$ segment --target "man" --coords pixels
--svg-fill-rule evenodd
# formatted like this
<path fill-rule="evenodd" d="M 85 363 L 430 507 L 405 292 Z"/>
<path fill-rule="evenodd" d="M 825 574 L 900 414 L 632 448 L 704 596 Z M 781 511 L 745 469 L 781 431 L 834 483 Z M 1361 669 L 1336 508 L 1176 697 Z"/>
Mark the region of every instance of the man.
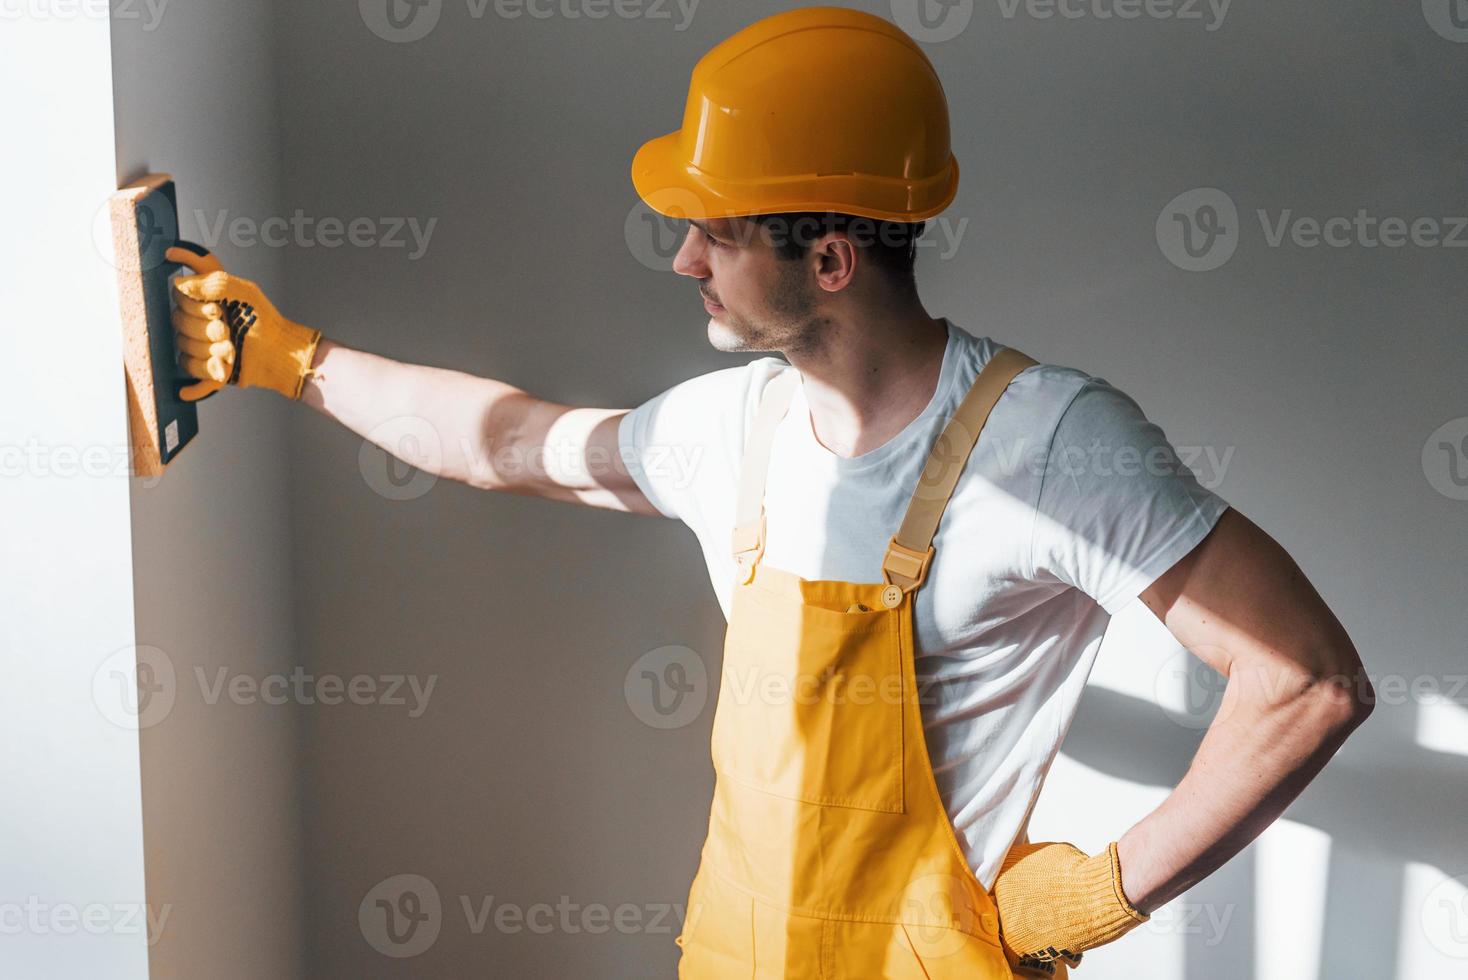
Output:
<path fill-rule="evenodd" d="M 694 70 L 683 129 L 647 143 L 633 160 L 633 184 L 654 210 L 689 220 L 673 269 L 697 281 L 717 349 L 782 353 L 684 381 L 632 411 L 554 405 L 504 383 L 356 352 L 280 315 L 256 285 L 177 251 L 199 274 L 176 281 L 180 360 L 200 398 L 227 382 L 296 397 L 365 436 L 399 415 L 427 419 L 443 438 L 435 473 L 482 487 L 685 521 L 699 536 L 729 629 L 712 747 L 718 785 L 683 933 L 679 976 L 906 977 L 1061 975 L 1088 949 L 1116 939 L 1236 854 L 1282 812 L 1370 711 L 1371 692 L 1350 639 L 1294 562 L 1269 536 L 1194 479 L 1134 401 L 1099 377 L 1044 363 L 923 309 L 912 276 L 915 236 L 953 199 L 958 179 L 942 88 L 920 48 L 888 22 L 864 13 L 823 7 L 789 11 L 757 22 L 711 50 Z M 1221 707 L 1183 781 L 1161 805 L 1096 856 L 1061 842 L 1030 843 L 1027 819 L 1074 712 L 1109 617 L 1136 596 L 1190 649 L 1230 680 Z M 749 695 L 749 681 L 783 681 L 793 696 Z M 670 447 L 697 463 L 687 474 L 659 464 Z"/>

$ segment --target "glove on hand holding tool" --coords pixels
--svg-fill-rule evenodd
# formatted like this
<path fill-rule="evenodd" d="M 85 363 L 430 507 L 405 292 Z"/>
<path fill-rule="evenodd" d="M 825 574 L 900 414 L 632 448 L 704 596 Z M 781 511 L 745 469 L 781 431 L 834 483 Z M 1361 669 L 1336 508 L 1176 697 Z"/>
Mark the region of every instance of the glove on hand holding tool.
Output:
<path fill-rule="evenodd" d="M 129 415 L 131 474 L 156 477 L 199 431 L 196 404 L 226 384 L 268 388 L 298 399 L 321 336 L 320 332 L 283 318 L 254 282 L 229 275 L 207 249 L 178 239 L 176 188 L 169 174 L 150 174 L 117 191 L 109 201 L 112 260 L 116 270 L 124 338 L 124 364 Z M 171 290 L 177 309 L 170 313 L 170 278 L 183 267 L 194 274 L 178 277 Z"/>
<path fill-rule="evenodd" d="M 196 263 L 209 265 L 204 248 L 178 241 L 176 189 L 168 174 L 150 174 L 117 191 L 107 202 L 111 226 L 111 259 L 116 272 L 123 337 L 123 354 L 129 420 L 131 473 L 136 476 L 156 477 L 198 432 L 197 411 L 191 400 L 181 397 L 169 301 L 169 278 L 179 268 L 176 256 L 191 255 Z"/>
<path fill-rule="evenodd" d="M 293 400 L 299 398 L 306 376 L 318 374 L 310 367 L 322 333 L 283 317 L 255 282 L 225 273 L 212 255 L 196 256 L 181 248 L 168 251 L 169 259 L 190 266 L 197 274 L 176 279 L 173 286 L 174 309 L 173 324 L 178 336 L 179 366 L 187 376 L 201 380 L 180 392 L 185 401 L 209 396 L 226 384 L 269 388 Z"/>

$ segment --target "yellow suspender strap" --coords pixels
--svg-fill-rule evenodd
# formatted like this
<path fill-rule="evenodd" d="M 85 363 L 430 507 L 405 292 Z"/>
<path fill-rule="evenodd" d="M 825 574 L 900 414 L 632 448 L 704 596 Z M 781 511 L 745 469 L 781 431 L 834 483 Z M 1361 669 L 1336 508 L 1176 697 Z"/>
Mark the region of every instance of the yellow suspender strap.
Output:
<path fill-rule="evenodd" d="M 883 564 L 884 581 L 910 591 L 923 583 L 934 551 L 932 541 L 946 505 L 991 410 L 1015 375 L 1038 362 L 1014 348 L 1003 348 L 989 360 L 933 446 L 898 532 L 890 540 Z M 765 544 L 765 517 L 763 500 L 772 443 L 777 425 L 786 413 L 801 375 L 791 368 L 767 383 L 747 437 L 741 470 L 731 547 L 742 581 L 748 581 Z"/>
<path fill-rule="evenodd" d="M 777 425 L 785 414 L 801 377 L 795 368 L 789 368 L 765 385 L 757 411 L 746 439 L 732 535 L 732 550 L 741 581 L 747 582 L 764 547 L 765 529 L 763 498 L 771 449 Z"/>
<path fill-rule="evenodd" d="M 988 361 L 932 448 L 899 530 L 890 541 L 883 562 L 884 581 L 900 586 L 904 592 L 913 590 L 924 582 L 934 551 L 932 542 L 943 513 L 969 456 L 995 404 L 1014 377 L 1024 369 L 1039 362 L 1013 348 L 1003 348 Z"/>

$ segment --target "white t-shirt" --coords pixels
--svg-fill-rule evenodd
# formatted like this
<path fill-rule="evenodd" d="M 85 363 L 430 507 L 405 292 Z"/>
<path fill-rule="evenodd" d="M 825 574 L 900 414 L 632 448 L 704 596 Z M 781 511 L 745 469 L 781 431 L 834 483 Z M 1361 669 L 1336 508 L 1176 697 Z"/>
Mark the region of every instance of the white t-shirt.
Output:
<path fill-rule="evenodd" d="M 927 579 L 915 594 L 916 677 L 930 758 L 945 806 L 975 874 L 989 888 L 1007 851 L 1022 830 L 1074 715 L 1108 620 L 1202 540 L 1228 505 L 1178 462 L 1172 446 L 1132 399 L 1102 379 L 1068 367 L 1040 364 L 1021 371 L 994 407 L 943 515 Z M 1004 344 L 974 336 L 945 318 L 949 336 L 937 388 L 927 408 L 888 443 L 853 458 L 839 457 L 817 442 L 801 387 L 775 434 L 765 495 L 768 546 L 762 560 L 803 577 L 879 583 L 886 544 L 900 524 L 930 448 L 989 357 Z M 766 357 L 681 382 L 625 415 L 619 426 L 620 449 L 642 491 L 664 515 L 681 520 L 697 535 L 726 620 L 730 611 L 734 574 L 730 540 L 744 440 L 765 380 L 792 367 L 778 357 Z"/>

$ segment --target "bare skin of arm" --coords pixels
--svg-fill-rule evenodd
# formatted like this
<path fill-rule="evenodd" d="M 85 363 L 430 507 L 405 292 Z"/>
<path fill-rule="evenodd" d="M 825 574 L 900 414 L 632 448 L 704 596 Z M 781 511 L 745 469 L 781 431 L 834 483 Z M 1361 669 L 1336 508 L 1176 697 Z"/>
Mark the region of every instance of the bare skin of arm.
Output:
<path fill-rule="evenodd" d="M 320 376 L 308 376 L 300 400 L 407 463 L 431 473 L 479 488 L 565 501 L 622 512 L 661 516 L 638 488 L 618 450 L 617 425 L 626 409 L 579 408 L 541 400 L 510 384 L 457 371 L 404 363 L 322 339 L 312 364 Z"/>
<path fill-rule="evenodd" d="M 1135 907 L 1148 914 L 1222 866 L 1277 819 L 1368 714 L 1375 697 L 1355 649 L 1338 621 L 1285 550 L 1243 515 L 1230 508 L 1202 542 L 1141 594 L 1142 600 L 1182 644 L 1229 680 L 1221 704 L 1184 778 L 1162 804 L 1117 841 L 1124 891 Z M 618 451 L 617 425 L 625 409 L 578 408 L 538 399 L 513 385 L 452 370 L 403 363 L 322 339 L 313 362 L 321 377 L 308 377 L 301 400 L 414 467 L 476 487 L 570 502 L 617 511 L 660 516 L 633 481 Z M 407 432 L 436 434 L 438 453 L 425 452 L 423 441 L 396 438 L 392 421 L 406 417 L 415 420 Z"/>
<path fill-rule="evenodd" d="M 1161 805 L 1118 839 L 1123 891 L 1139 910 L 1148 914 L 1216 870 L 1276 820 L 1370 712 L 1376 698 L 1358 655 L 1344 629 L 1288 553 L 1264 531 L 1232 508 L 1225 512 L 1207 537 L 1140 596 L 1182 645 L 1228 679 L 1220 707 L 1183 779 Z"/>

